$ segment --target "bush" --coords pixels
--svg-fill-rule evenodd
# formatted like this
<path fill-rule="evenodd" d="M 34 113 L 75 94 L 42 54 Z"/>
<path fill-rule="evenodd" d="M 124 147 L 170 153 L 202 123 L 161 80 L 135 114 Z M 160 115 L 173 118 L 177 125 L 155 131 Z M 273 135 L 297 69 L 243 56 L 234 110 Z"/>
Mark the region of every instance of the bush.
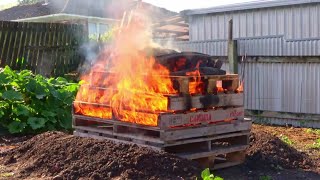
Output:
<path fill-rule="evenodd" d="M 30 70 L 24 70 L 20 72 L 11 70 L 7 65 L 5 68 L 0 70 L 0 125 L 7 129 L 11 133 L 38 133 L 49 130 L 71 129 L 72 122 L 71 109 L 74 98 L 79 87 L 79 85 L 74 83 L 70 83 L 65 79 L 60 77 L 58 78 L 52 78 L 48 79 L 40 75 L 34 75 Z"/>

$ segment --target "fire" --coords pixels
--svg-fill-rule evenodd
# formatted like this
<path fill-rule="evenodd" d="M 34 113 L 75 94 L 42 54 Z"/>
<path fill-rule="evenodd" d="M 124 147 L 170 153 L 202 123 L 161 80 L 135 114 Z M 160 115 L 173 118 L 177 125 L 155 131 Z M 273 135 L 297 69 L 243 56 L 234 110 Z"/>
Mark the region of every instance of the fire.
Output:
<path fill-rule="evenodd" d="M 188 76 L 192 76 L 193 81 L 190 81 L 189 84 L 189 93 L 192 94 L 199 94 L 203 92 L 204 88 L 204 84 L 202 80 L 201 79 L 201 74 L 199 70 L 199 66 L 201 62 L 202 61 L 198 61 L 196 66 L 196 70 L 191 72 L 187 72 L 186 75 Z"/>
<path fill-rule="evenodd" d="M 243 92 L 244 88 L 243 90 L 243 82 L 240 81 L 239 86 L 236 91 L 239 92 Z"/>
<path fill-rule="evenodd" d="M 74 107 L 75 113 L 89 116 L 109 119 L 114 118 L 122 121 L 152 126 L 157 126 L 158 116 L 160 112 L 167 111 L 168 103 L 168 98 L 163 94 L 173 94 L 177 93 L 173 86 L 169 77 L 170 73 L 168 69 L 156 63 L 155 59 L 147 55 L 143 50 L 148 47 L 152 46 L 151 35 L 146 19 L 138 13 L 131 13 L 126 23 L 124 19 L 117 30 L 114 37 L 112 45 L 109 50 L 108 57 L 104 57 L 96 64 L 91 69 L 90 73 L 81 78 L 85 82 L 81 87 L 77 95 Z M 85 104 L 81 102 L 96 103 L 104 106 Z M 97 86 L 101 88 L 91 88 Z"/>

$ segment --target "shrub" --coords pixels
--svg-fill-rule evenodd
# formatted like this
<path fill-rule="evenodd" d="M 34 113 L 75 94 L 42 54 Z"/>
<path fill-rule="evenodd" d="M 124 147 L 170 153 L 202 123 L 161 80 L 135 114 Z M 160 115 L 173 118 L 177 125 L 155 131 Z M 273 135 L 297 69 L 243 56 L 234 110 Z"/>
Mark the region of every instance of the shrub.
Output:
<path fill-rule="evenodd" d="M 34 75 L 31 71 L 27 70 L 20 71 L 20 72 L 11 70 L 7 65 L 5 68 L 0 70 L 0 125 L 7 129 L 11 133 L 37 133 L 49 130 L 71 129 L 71 118 L 72 120 L 71 111 L 72 103 L 79 87 L 79 85 L 74 83 L 70 83 L 65 79 L 60 77 L 48 79 L 40 75 Z"/>

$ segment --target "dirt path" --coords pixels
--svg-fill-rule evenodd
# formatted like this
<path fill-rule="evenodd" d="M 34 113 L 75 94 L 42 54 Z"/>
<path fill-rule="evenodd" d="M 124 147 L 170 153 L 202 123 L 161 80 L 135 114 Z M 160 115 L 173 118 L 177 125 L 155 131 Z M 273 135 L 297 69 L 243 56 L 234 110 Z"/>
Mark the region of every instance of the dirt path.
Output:
<path fill-rule="evenodd" d="M 0 179 L 76 179 L 79 177 L 83 177 L 87 179 L 142 179 L 195 179 L 195 175 L 200 175 L 201 168 L 194 162 L 182 159 L 170 154 L 162 152 L 156 152 L 149 149 L 139 147 L 135 145 L 119 144 L 115 144 L 110 141 L 104 141 L 75 137 L 64 133 L 56 132 L 51 132 L 39 135 L 32 138 L 28 137 L 10 138 L 2 137 L 0 141 Z M 314 130 L 308 129 L 264 126 L 254 125 L 252 131 L 250 148 L 247 151 L 247 155 L 246 162 L 242 165 L 213 172 L 226 179 L 259 179 L 263 180 L 278 179 L 320 179 L 320 167 L 319 148 L 315 145 L 316 140 L 320 138 L 319 132 Z M 11 147 L 14 150 L 8 151 Z"/>

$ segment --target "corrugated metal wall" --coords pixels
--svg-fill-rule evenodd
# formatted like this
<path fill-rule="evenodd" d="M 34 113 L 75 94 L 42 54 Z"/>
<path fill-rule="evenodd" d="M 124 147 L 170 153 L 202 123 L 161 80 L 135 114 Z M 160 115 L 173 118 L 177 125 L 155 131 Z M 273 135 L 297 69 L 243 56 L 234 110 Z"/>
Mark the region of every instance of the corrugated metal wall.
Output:
<path fill-rule="evenodd" d="M 211 55 L 226 55 L 226 41 L 228 33 L 228 22 L 232 17 L 233 21 L 233 37 L 239 41 L 239 51 L 240 55 L 244 55 L 283 56 L 299 56 L 303 55 L 312 56 L 320 56 L 320 3 L 316 4 L 310 4 L 291 6 L 240 11 L 202 15 L 198 15 L 190 16 L 190 25 L 189 29 L 190 33 L 190 45 L 186 45 L 183 47 L 195 45 L 200 47 L 196 48 L 203 48 L 198 43 L 202 41 L 206 41 L 210 44 L 209 47 L 214 46 L 218 42 L 225 42 L 219 46 L 221 46 L 223 50 Z"/>
<path fill-rule="evenodd" d="M 297 113 L 320 114 L 320 63 L 270 63 L 248 62 L 240 65 L 239 70 L 239 75 L 243 77 L 244 82 L 245 104 L 245 108 L 249 110 L 260 110 L 269 111 L 288 112 Z M 222 68 L 228 71 L 228 64 L 225 64 Z"/>

